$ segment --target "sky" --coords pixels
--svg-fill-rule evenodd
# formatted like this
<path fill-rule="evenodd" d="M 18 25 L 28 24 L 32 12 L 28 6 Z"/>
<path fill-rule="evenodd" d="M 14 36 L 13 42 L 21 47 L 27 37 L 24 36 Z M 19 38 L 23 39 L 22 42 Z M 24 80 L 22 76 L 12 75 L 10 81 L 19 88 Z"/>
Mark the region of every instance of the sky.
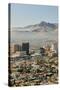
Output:
<path fill-rule="evenodd" d="M 23 27 L 28 25 L 32 25 L 40 23 L 42 21 L 44 21 L 52 23 L 58 23 L 58 7 L 56 6 L 52 6 L 40 5 L 36 5 L 22 4 L 16 4 L 12 3 L 11 6 L 11 27 Z"/>

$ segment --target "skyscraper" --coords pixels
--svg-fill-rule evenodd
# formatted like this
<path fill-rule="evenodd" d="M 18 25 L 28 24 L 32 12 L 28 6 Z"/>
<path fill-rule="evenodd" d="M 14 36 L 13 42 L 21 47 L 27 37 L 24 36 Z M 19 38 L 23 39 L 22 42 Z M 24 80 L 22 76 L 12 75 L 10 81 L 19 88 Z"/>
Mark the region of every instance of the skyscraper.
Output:
<path fill-rule="evenodd" d="M 28 42 L 26 43 L 22 43 L 22 51 L 26 51 L 26 54 L 29 55 L 29 43 Z"/>

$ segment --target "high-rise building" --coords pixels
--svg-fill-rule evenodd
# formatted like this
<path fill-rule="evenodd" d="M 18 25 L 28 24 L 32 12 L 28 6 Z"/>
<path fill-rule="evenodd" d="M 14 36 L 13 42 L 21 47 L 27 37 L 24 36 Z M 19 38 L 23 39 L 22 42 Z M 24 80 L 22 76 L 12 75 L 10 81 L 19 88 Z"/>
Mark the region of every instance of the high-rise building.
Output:
<path fill-rule="evenodd" d="M 22 51 L 26 51 L 26 54 L 29 55 L 29 43 L 28 42 L 26 43 L 22 43 Z"/>
<path fill-rule="evenodd" d="M 21 51 L 21 46 L 17 44 L 16 43 L 14 47 L 15 49 L 15 53 L 17 51 Z"/>
<path fill-rule="evenodd" d="M 51 45 L 51 51 L 53 51 L 58 54 L 58 45 L 59 44 L 55 43 Z"/>
<path fill-rule="evenodd" d="M 17 44 L 12 44 L 10 47 L 10 52 L 11 54 L 16 52 L 17 51 L 21 51 L 21 46 Z"/>

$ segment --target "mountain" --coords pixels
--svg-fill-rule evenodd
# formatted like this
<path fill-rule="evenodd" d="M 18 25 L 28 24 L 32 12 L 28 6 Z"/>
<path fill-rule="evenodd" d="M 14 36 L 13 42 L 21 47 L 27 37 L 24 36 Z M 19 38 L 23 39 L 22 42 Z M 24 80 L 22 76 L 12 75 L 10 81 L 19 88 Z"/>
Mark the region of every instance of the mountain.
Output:
<path fill-rule="evenodd" d="M 51 23 L 43 21 L 42 22 L 38 24 L 30 25 L 23 27 L 16 27 L 12 29 L 14 30 L 21 31 L 25 31 L 38 32 L 46 32 L 56 30 L 58 29 L 58 24 L 56 23 Z"/>

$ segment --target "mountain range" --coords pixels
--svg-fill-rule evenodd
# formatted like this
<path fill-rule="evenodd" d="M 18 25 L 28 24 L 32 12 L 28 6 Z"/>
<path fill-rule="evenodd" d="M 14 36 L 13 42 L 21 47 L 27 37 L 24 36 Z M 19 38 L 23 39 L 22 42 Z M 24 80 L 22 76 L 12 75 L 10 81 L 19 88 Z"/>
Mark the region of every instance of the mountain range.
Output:
<path fill-rule="evenodd" d="M 51 23 L 43 21 L 42 22 L 37 24 L 25 26 L 26 27 L 13 27 L 12 30 L 15 31 L 20 31 L 23 32 L 21 31 L 28 32 L 43 32 L 54 31 L 58 30 L 58 24 L 56 23 Z"/>

